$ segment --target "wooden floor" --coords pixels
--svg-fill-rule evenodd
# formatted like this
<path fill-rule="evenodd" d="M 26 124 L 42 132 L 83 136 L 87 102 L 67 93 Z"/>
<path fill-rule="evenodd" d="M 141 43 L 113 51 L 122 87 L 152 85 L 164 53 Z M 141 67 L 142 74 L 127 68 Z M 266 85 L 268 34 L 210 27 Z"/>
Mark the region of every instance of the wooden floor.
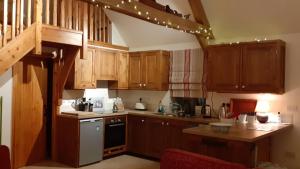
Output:
<path fill-rule="evenodd" d="M 96 164 L 80 168 L 82 169 L 159 169 L 159 162 L 152 161 L 139 158 L 127 155 L 123 155 L 121 156 L 120 156 L 108 159 Z M 20 169 L 67 169 L 71 168 L 57 163 L 51 162 L 42 162 L 42 163 L 32 166 L 24 167 Z"/>

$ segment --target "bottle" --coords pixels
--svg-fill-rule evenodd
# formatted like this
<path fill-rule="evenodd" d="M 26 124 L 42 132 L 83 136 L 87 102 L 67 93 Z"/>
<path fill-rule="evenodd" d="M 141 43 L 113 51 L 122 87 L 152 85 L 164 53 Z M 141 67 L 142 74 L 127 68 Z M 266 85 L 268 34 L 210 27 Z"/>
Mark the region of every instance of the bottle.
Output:
<path fill-rule="evenodd" d="M 116 100 L 113 104 L 113 113 L 114 113 L 118 112 L 118 108 L 116 102 Z"/>
<path fill-rule="evenodd" d="M 224 119 L 226 116 L 225 103 L 222 103 L 219 113 L 219 119 Z"/>
<path fill-rule="evenodd" d="M 279 113 L 278 111 L 277 118 L 277 122 L 280 123 L 282 122 L 281 117 L 280 111 Z"/>
<path fill-rule="evenodd" d="M 160 101 L 158 107 L 158 112 L 160 113 L 164 113 L 164 108 L 162 104 L 162 101 Z"/>

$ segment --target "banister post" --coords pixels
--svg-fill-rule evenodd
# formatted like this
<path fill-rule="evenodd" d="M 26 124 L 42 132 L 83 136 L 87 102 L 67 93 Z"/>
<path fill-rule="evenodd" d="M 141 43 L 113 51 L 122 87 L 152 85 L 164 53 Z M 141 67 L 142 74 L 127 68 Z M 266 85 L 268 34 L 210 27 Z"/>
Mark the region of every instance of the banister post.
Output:
<path fill-rule="evenodd" d="M 34 20 L 36 24 L 36 32 L 35 36 L 36 41 L 35 44 L 34 54 L 36 54 L 40 55 L 42 52 L 42 16 L 43 4 L 43 0 L 34 0 Z"/>

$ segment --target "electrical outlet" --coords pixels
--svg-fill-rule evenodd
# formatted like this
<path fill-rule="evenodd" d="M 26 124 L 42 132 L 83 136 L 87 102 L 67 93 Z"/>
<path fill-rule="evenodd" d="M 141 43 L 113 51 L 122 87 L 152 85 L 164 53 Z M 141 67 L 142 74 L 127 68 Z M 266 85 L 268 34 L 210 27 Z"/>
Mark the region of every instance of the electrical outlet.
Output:
<path fill-rule="evenodd" d="M 285 154 L 284 154 L 287 159 L 290 159 L 295 160 L 296 159 L 296 155 L 295 152 L 285 152 Z"/>

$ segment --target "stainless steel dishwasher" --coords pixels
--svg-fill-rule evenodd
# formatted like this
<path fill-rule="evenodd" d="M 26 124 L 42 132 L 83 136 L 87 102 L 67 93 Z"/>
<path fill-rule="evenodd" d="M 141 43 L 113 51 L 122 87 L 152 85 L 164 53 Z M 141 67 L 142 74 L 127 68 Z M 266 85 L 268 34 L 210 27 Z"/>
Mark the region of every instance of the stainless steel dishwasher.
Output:
<path fill-rule="evenodd" d="M 88 119 L 80 120 L 80 151 L 79 162 L 79 166 L 83 166 L 89 164 L 95 163 L 101 161 L 103 158 L 104 135 L 104 122 L 102 118 L 96 118 L 92 119 Z"/>

